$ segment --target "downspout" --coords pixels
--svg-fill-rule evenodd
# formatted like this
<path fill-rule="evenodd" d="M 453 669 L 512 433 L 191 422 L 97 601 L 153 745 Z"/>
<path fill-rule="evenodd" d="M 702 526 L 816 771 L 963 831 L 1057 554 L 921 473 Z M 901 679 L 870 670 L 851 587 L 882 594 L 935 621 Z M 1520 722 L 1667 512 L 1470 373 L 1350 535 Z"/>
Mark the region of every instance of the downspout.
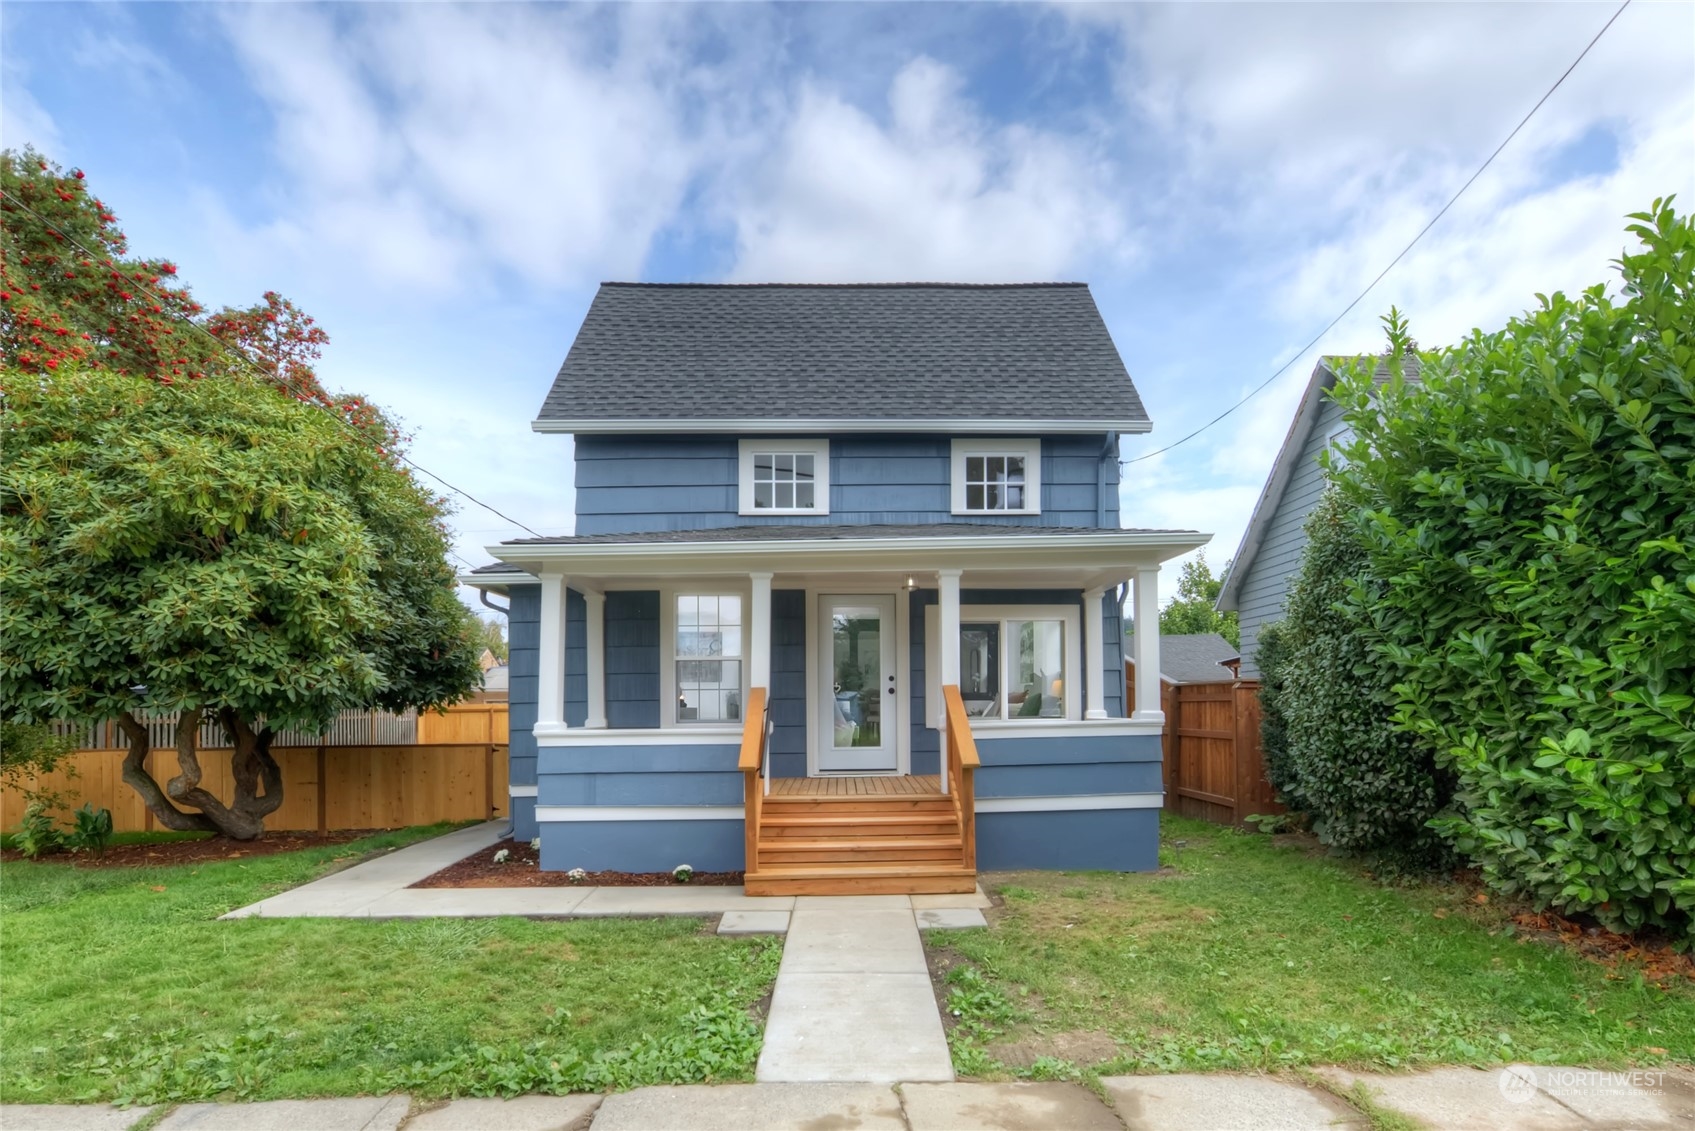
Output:
<path fill-rule="evenodd" d="M 501 614 L 509 617 L 510 611 L 510 606 L 501 606 L 490 601 L 488 594 L 486 590 L 479 587 L 477 590 L 480 602 L 486 607 Z"/>

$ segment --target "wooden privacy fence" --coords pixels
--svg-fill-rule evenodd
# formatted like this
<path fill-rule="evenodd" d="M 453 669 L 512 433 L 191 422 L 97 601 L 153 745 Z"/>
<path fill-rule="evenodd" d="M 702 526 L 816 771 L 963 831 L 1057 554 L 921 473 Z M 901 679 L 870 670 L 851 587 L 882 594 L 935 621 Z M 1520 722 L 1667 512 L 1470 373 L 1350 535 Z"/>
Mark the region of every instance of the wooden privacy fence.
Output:
<path fill-rule="evenodd" d="M 1163 769 L 1166 810 L 1215 823 L 1243 825 L 1250 814 L 1273 814 L 1285 811 L 1265 777 L 1260 738 L 1260 709 L 1257 680 L 1229 683 L 1162 685 L 1162 706 L 1166 719 Z"/>
<path fill-rule="evenodd" d="M 264 822 L 269 830 L 325 832 L 338 829 L 394 828 L 448 821 L 481 820 L 508 815 L 508 761 L 506 704 L 470 703 L 418 718 L 420 733 L 436 727 L 442 736 L 421 744 L 280 746 L 272 748 L 284 780 L 284 804 Z M 115 832 L 149 831 L 156 827 L 151 813 L 121 776 L 124 751 L 106 749 L 81 751 L 70 759 L 76 776 L 58 773 L 35 780 L 31 788 L 60 791 L 73 809 L 85 803 L 112 810 Z M 234 797 L 227 748 L 202 748 L 203 786 L 227 801 Z M 21 820 L 25 804 L 20 790 L 0 793 L 0 829 L 11 830 Z M 178 771 L 173 747 L 151 751 L 145 765 L 162 785 Z"/>

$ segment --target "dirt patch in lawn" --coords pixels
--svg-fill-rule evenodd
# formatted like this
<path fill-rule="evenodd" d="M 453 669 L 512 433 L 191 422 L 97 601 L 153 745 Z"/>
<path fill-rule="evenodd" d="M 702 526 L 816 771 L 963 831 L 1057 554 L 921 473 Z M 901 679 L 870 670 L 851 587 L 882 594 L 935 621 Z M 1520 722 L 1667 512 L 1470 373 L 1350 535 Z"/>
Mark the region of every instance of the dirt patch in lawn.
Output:
<path fill-rule="evenodd" d="M 1033 1033 L 987 1045 L 983 1051 L 1009 1069 L 1028 1069 L 1043 1060 L 1059 1060 L 1086 1067 L 1114 1060 L 1119 1054 L 1118 1044 L 1110 1035 L 1099 1031 L 1076 1030 L 1053 1033 Z"/>
<path fill-rule="evenodd" d="M 86 868 L 171 866 L 252 858 L 340 844 L 373 835 L 383 830 L 343 830 L 320 835 L 308 833 L 270 832 L 253 841 L 238 841 L 220 836 L 146 844 L 119 845 L 108 848 L 103 855 L 60 853 L 43 856 L 40 860 L 67 863 Z M 22 859 L 21 853 L 7 849 L 0 857 L 7 861 Z"/>
<path fill-rule="evenodd" d="M 574 882 L 569 872 L 540 870 L 539 853 L 527 842 L 506 840 L 482 849 L 412 885 L 416 888 L 479 888 L 605 886 L 626 887 L 681 886 L 670 872 L 632 873 L 613 871 L 587 872 Z M 688 886 L 737 886 L 743 884 L 743 872 L 695 872 Z M 507 854 L 500 863 L 495 857 L 503 852 Z"/>

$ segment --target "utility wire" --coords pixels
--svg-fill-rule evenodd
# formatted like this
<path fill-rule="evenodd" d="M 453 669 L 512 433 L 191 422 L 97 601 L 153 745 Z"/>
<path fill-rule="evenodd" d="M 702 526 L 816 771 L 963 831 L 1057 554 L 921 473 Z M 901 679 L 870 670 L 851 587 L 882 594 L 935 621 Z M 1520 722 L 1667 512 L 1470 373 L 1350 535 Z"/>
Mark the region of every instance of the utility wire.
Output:
<path fill-rule="evenodd" d="M 1196 437 L 1228 417 L 1265 389 L 1315 346 L 1368 296 L 1390 272 L 1436 224 L 1478 179 L 1563 83 L 1630 4 L 1632 0 L 1624 1 L 1560 76 L 1462 186 L 1356 297 L 1316 335 L 1263 382 L 1210 421 L 1170 444 L 1132 459 L 1119 461 L 1121 466 L 1143 461 L 1168 452 Z"/>
<path fill-rule="evenodd" d="M 307 391 L 302 387 L 280 379 L 281 374 L 271 375 L 266 373 L 241 351 L 211 332 L 203 324 L 173 312 L 172 317 L 199 332 L 227 355 L 264 382 L 299 396 Z M 542 537 L 538 532 L 504 513 L 395 450 L 393 455 L 400 461 L 433 479 L 455 493 L 535 537 Z M 90 259 L 98 261 L 101 257 L 52 223 L 9 190 L 0 189 L 0 193 Z M 162 296 L 145 283 L 134 283 L 135 287 L 155 299 L 162 308 L 169 309 Z M 331 412 L 330 416 L 344 425 L 352 435 L 362 440 L 367 438 L 339 413 Z"/>

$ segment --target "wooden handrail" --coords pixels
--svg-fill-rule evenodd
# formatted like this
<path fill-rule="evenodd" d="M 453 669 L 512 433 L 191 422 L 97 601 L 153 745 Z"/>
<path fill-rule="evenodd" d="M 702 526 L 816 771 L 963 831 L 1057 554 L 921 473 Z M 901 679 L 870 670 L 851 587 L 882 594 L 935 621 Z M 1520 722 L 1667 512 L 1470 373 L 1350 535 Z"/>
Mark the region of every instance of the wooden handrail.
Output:
<path fill-rule="evenodd" d="M 751 689 L 745 714 L 742 742 L 737 765 L 744 774 L 745 873 L 757 870 L 759 834 L 764 788 L 761 778 L 767 753 L 768 726 L 767 721 L 767 688 L 756 687 Z"/>
<path fill-rule="evenodd" d="M 738 767 L 743 772 L 759 772 L 764 743 L 767 689 L 762 687 L 755 687 L 750 690 L 744 721 Z"/>
<path fill-rule="evenodd" d="M 975 871 L 976 859 L 974 786 L 974 771 L 981 763 L 958 685 L 944 685 L 942 689 L 945 709 L 945 729 L 947 753 L 946 773 L 963 846 L 963 864 Z"/>

